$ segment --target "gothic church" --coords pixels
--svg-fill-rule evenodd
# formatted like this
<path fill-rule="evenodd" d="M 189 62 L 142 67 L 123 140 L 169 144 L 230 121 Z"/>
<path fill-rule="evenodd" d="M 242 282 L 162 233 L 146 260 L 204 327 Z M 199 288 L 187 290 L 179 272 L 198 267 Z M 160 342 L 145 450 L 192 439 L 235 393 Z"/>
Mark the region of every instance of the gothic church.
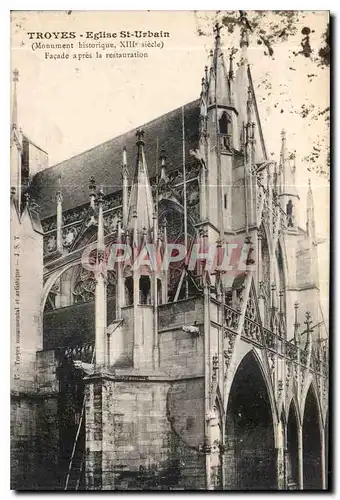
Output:
<path fill-rule="evenodd" d="M 295 182 L 296 163 L 283 131 L 280 157 L 277 162 L 268 159 L 248 58 L 248 31 L 243 23 L 237 62 L 231 54 L 227 65 L 222 51 L 219 25 L 215 29 L 215 45 L 203 77 L 199 98 L 140 127 L 49 168 L 47 153 L 29 140 L 19 126 L 16 99 L 18 72 L 14 72 L 11 140 L 12 322 L 11 345 L 11 478 L 13 490 L 266 490 L 327 489 L 328 468 L 328 337 L 320 306 L 313 194 L 309 185 L 305 228 L 298 224 L 296 213 L 301 199 Z M 167 268 L 137 267 L 123 260 L 112 269 L 105 265 L 108 247 L 117 241 L 133 249 L 152 244 L 163 257 L 171 244 L 181 244 L 188 248 L 246 248 L 246 266 L 231 265 L 229 271 L 210 266 L 201 251 L 193 270 L 186 260 L 171 262 Z M 94 267 L 84 266 L 84 254 Z"/>

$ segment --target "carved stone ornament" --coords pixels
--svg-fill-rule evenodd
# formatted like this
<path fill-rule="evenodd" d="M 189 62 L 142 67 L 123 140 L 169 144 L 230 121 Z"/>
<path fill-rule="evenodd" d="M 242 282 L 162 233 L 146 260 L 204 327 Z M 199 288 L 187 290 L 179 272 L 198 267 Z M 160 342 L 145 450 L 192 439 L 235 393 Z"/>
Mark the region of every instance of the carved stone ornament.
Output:
<path fill-rule="evenodd" d="M 70 247 L 74 241 L 77 235 L 77 230 L 73 227 L 72 227 L 64 230 L 62 234 L 63 244 L 66 247 Z"/>
<path fill-rule="evenodd" d="M 94 364 L 86 363 L 83 362 L 79 360 L 78 360 L 73 361 L 73 362 L 75 369 L 83 371 L 85 374 L 86 375 L 90 375 L 94 373 Z"/>
<path fill-rule="evenodd" d="M 45 249 L 45 254 L 51 253 L 51 252 L 55 251 L 57 247 L 57 242 L 56 235 L 57 234 L 53 233 L 46 236 L 44 237 Z"/>

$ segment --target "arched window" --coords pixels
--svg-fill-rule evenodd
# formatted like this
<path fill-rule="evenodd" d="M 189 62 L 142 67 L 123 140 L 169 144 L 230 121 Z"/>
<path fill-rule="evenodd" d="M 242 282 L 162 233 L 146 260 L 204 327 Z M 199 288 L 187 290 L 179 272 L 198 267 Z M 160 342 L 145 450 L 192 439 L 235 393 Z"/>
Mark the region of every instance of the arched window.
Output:
<path fill-rule="evenodd" d="M 151 302 L 151 291 L 150 280 L 149 276 L 141 276 L 139 280 L 140 300 L 140 304 L 144 305 L 152 303 Z"/>
<path fill-rule="evenodd" d="M 162 284 L 160 279 L 157 279 L 157 302 L 158 304 L 162 304 Z"/>
<path fill-rule="evenodd" d="M 219 120 L 219 129 L 221 149 L 225 151 L 231 151 L 231 119 L 229 114 L 224 111 L 220 119 Z"/>
<path fill-rule="evenodd" d="M 226 135 L 230 134 L 230 129 L 231 119 L 229 115 L 224 111 L 220 119 L 219 120 L 219 132 Z"/>
<path fill-rule="evenodd" d="M 125 288 L 125 304 L 128 306 L 133 304 L 133 280 L 132 276 L 127 276 L 129 277 L 126 277 L 124 282 Z"/>
<path fill-rule="evenodd" d="M 276 286 L 279 296 L 279 302 L 278 306 L 281 312 L 285 313 L 286 304 L 285 303 L 285 286 L 284 265 L 282 251 L 281 246 L 278 244 L 276 251 Z M 281 292 L 281 297 L 280 295 Z"/>
<path fill-rule="evenodd" d="M 286 205 L 287 221 L 287 226 L 289 227 L 293 227 L 293 204 L 291 198 Z"/>

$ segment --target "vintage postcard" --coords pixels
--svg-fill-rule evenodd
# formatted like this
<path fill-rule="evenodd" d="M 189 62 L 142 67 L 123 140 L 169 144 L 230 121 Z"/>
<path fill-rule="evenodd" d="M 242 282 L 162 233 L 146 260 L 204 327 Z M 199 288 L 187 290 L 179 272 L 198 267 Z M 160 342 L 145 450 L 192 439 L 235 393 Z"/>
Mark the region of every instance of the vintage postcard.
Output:
<path fill-rule="evenodd" d="M 323 11 L 11 11 L 11 489 L 18 490 L 329 490 L 330 486 L 328 435 L 329 407 L 329 230 L 330 157 L 329 134 L 330 82 L 329 12 Z"/>

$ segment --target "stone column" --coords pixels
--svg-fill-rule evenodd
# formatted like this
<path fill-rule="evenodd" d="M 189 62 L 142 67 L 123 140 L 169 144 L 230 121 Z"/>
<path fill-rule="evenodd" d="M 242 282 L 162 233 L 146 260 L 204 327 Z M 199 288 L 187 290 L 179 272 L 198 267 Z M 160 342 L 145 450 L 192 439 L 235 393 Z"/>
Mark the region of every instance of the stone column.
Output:
<path fill-rule="evenodd" d="M 302 427 L 303 426 L 299 425 L 298 430 L 298 485 L 300 490 L 303 490 L 303 440 Z"/>
<path fill-rule="evenodd" d="M 167 247 L 168 243 L 167 234 L 167 221 L 165 216 L 162 223 L 163 229 L 163 269 L 164 269 L 163 273 L 162 294 L 162 303 L 165 304 L 168 302 L 168 271 L 167 252 L 168 248 Z"/>
<path fill-rule="evenodd" d="M 225 458 L 226 450 L 226 446 L 224 445 L 220 445 L 220 450 L 221 466 L 222 484 L 222 489 L 225 490 L 226 486 L 226 470 L 225 472 L 226 462 Z"/>
<path fill-rule="evenodd" d="M 95 356 L 95 361 L 97 366 L 105 366 L 107 363 L 106 354 L 107 330 L 107 310 L 106 281 L 104 231 L 103 208 L 103 192 L 101 189 L 98 193 L 98 223 L 97 246 L 97 257 L 95 274 L 96 276 L 95 301 L 95 347 L 96 351 Z"/>
<path fill-rule="evenodd" d="M 277 423 L 277 435 L 276 458 L 276 463 L 277 485 L 277 490 L 283 490 L 286 488 L 285 479 L 285 467 L 284 444 L 284 427 L 281 420 Z"/>
<path fill-rule="evenodd" d="M 209 444 L 205 444 L 204 447 L 205 458 L 206 476 L 206 490 L 212 490 L 211 477 L 211 447 Z"/>
<path fill-rule="evenodd" d="M 158 218 L 156 212 L 153 215 L 153 242 L 155 251 L 154 262 L 154 268 L 151 273 L 151 277 L 153 312 L 153 363 L 154 369 L 157 369 L 159 365 L 159 357 L 158 334 L 158 280 L 157 257 L 159 240 L 158 239 Z"/>
<path fill-rule="evenodd" d="M 128 187 L 129 183 L 128 180 L 127 159 L 126 149 L 124 146 L 123 151 L 122 172 L 122 193 L 123 215 L 123 225 L 124 229 L 125 229 L 127 225 L 128 215 Z"/>
<path fill-rule="evenodd" d="M 98 273 L 96 281 L 95 298 L 95 347 L 96 351 L 95 355 L 96 365 L 99 366 L 104 366 L 106 363 L 106 284 L 105 279 L 102 273 Z"/>
<path fill-rule="evenodd" d="M 61 253 L 63 252 L 62 231 L 62 202 L 63 200 L 61 190 L 56 193 L 57 206 L 56 215 L 57 235 L 56 239 L 57 251 Z"/>
<path fill-rule="evenodd" d="M 321 464 L 322 484 L 322 489 L 326 489 L 326 478 L 327 474 L 326 467 L 326 458 L 325 453 L 326 455 L 325 436 L 325 432 L 324 428 L 321 428 L 320 436 L 321 446 Z"/>
<path fill-rule="evenodd" d="M 116 271 L 117 275 L 116 284 L 116 318 L 119 319 L 121 318 L 121 309 L 125 304 L 125 291 L 123 275 L 123 262 L 116 262 Z M 117 242 L 118 244 L 122 243 L 122 233 L 121 220 L 119 217 L 117 224 Z"/>
<path fill-rule="evenodd" d="M 205 220 L 206 218 L 207 203 L 206 196 L 206 172 L 205 167 L 202 163 L 201 167 L 200 176 L 200 212 L 201 220 Z"/>

